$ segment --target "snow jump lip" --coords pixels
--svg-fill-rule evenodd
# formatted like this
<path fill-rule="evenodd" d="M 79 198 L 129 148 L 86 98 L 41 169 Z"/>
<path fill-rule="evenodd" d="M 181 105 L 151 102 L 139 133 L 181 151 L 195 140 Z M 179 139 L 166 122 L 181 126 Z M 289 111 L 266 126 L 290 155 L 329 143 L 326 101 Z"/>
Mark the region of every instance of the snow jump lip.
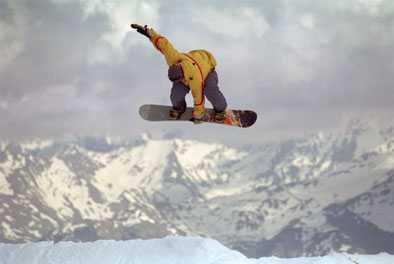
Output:
<path fill-rule="evenodd" d="M 143 264 L 158 263 L 162 264 L 183 263 L 208 263 L 249 264 L 253 263 L 258 264 L 270 263 L 287 264 L 290 262 L 296 264 L 309 263 L 336 263 L 341 264 L 358 263 L 362 264 L 366 263 L 383 264 L 393 263 L 394 255 L 390 255 L 386 253 L 381 253 L 377 255 L 354 255 L 341 253 L 337 253 L 320 257 L 308 257 L 292 258 L 291 261 L 287 258 L 282 258 L 264 257 L 257 259 L 250 258 L 237 251 L 228 248 L 216 240 L 197 237 L 177 237 L 173 236 L 159 239 L 118 241 L 108 240 L 103 240 L 83 243 L 65 242 L 63 241 L 55 244 L 52 242 L 41 242 L 22 244 L 0 244 L 0 260 L 2 264 L 54 264 L 71 263 L 104 264 L 110 263 L 115 264 L 126 263 L 139 263 Z"/>

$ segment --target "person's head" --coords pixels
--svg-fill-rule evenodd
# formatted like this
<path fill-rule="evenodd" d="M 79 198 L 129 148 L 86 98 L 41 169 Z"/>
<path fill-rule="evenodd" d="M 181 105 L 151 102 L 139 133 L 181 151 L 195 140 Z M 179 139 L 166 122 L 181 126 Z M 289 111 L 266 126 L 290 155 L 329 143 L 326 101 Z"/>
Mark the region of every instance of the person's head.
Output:
<path fill-rule="evenodd" d="M 174 64 L 170 66 L 168 70 L 168 78 L 173 82 L 181 81 L 184 77 L 183 70 L 181 64 Z"/>

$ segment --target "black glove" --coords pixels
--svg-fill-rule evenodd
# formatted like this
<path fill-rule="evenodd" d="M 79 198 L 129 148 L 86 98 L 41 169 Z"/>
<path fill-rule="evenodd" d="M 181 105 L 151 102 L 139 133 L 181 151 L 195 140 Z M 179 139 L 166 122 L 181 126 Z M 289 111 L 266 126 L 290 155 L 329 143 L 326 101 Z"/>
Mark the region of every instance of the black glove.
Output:
<path fill-rule="evenodd" d="M 136 24 L 131 24 L 131 26 L 132 28 L 137 30 L 137 32 L 145 36 L 150 39 L 150 37 L 147 25 L 143 26 Z"/>

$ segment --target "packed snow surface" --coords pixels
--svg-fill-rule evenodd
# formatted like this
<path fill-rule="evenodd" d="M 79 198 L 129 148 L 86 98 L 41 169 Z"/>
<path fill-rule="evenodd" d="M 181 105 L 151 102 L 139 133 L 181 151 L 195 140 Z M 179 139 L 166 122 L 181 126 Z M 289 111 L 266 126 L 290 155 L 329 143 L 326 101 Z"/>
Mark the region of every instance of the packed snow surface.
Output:
<path fill-rule="evenodd" d="M 377 264 L 390 264 L 394 263 L 394 256 L 384 253 L 377 255 L 351 255 L 338 253 L 322 257 L 308 257 L 302 258 L 282 259 L 274 257 L 268 257 L 257 259 L 249 259 L 240 253 L 236 251 L 228 249 L 215 240 L 196 237 L 167 237 L 162 239 L 119 241 L 100 241 L 85 243 L 62 242 L 58 243 L 48 242 L 43 242 L 23 244 L 0 244 L 0 264 L 7 264 L 108 264 L 183 264 L 275 264 Z"/>

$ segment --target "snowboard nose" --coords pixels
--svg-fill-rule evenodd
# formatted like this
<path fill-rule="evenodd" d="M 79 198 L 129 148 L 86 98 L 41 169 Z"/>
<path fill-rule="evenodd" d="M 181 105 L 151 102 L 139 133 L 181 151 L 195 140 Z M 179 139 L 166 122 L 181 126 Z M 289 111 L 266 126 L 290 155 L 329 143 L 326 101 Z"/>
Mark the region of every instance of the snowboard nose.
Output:
<path fill-rule="evenodd" d="M 257 118 L 257 114 L 255 112 L 251 111 L 243 111 L 245 112 L 241 114 L 241 121 L 242 127 L 249 127 L 253 125 L 256 122 Z"/>

